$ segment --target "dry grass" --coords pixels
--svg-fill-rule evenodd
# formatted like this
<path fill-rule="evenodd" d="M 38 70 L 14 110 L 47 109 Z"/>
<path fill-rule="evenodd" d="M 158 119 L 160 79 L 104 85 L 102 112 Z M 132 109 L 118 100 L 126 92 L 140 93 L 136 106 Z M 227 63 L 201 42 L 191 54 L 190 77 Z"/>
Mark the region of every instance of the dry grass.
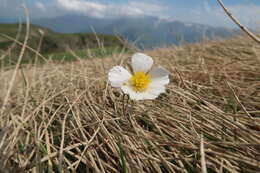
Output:
<path fill-rule="evenodd" d="M 130 55 L 116 55 L 102 59 L 92 59 L 65 64 L 48 63 L 42 67 L 37 67 L 29 65 L 19 69 L 7 103 L 0 119 L 1 128 L 0 135 L 0 172 L 109 172 L 113 173 L 122 172 L 225 172 L 260 172 L 260 47 L 254 43 L 244 38 L 238 38 L 234 40 L 210 42 L 174 48 L 164 48 L 146 52 L 153 57 L 157 63 L 167 68 L 171 73 L 171 81 L 166 93 L 161 95 L 158 99 L 152 101 L 128 102 L 124 100 L 121 92 L 110 87 L 107 83 L 107 72 L 112 66 L 129 62 Z M 0 78 L 0 105 L 3 104 L 9 85 L 10 79 L 14 71 L 1 69 Z"/>

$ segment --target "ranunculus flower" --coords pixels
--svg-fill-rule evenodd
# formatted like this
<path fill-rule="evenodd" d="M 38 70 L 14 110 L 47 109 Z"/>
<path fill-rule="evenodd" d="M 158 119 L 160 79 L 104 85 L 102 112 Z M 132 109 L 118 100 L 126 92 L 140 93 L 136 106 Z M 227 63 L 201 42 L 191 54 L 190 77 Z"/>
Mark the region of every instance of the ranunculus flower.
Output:
<path fill-rule="evenodd" d="M 108 79 L 110 83 L 113 87 L 121 88 L 124 93 L 129 95 L 131 100 L 137 100 L 154 99 L 158 97 L 161 93 L 165 92 L 165 87 L 169 82 L 169 72 L 165 69 L 161 67 L 152 68 L 153 63 L 153 59 L 149 56 L 142 53 L 135 53 L 132 57 L 131 61 L 131 65 L 133 70 L 133 75 L 128 70 L 121 66 L 116 66 L 111 69 L 108 74 Z"/>

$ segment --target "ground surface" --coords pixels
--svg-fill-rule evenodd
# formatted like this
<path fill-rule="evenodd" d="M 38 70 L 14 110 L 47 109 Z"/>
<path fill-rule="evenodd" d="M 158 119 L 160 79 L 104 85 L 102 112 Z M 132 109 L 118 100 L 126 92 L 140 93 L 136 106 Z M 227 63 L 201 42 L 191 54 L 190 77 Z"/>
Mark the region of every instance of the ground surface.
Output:
<path fill-rule="evenodd" d="M 238 38 L 234 40 L 210 42 L 181 47 L 165 48 L 145 52 L 155 59 L 156 65 L 160 65 L 168 69 L 171 73 L 171 82 L 167 88 L 167 92 L 155 100 L 134 102 L 123 100 L 123 96 L 120 91 L 110 87 L 107 83 L 107 72 L 112 66 L 120 64 L 125 65 L 129 62 L 131 54 L 115 54 L 103 59 L 90 58 L 69 63 L 61 64 L 50 62 L 42 66 L 27 65 L 15 72 L 15 70 L 0 69 L 0 105 L 2 105 L 0 123 L 0 171 L 35 172 L 69 171 L 76 172 L 200 172 L 205 165 L 208 172 L 260 172 L 260 46 L 246 38 Z M 11 81 L 14 74 L 17 75 L 14 82 Z"/>

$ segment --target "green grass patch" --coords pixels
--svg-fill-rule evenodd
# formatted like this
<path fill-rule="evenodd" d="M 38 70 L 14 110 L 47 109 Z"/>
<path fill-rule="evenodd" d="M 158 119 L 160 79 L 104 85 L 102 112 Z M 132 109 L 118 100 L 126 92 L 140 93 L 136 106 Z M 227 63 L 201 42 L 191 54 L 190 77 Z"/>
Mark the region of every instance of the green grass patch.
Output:
<path fill-rule="evenodd" d="M 75 33 L 71 34 L 54 32 L 46 28 L 33 25 L 30 25 L 30 31 L 27 46 L 35 50 L 39 50 L 39 54 L 40 53 L 47 59 L 51 59 L 55 61 L 72 61 L 77 59 L 77 57 L 83 58 L 83 59 L 91 57 L 104 57 L 112 54 L 121 52 L 124 46 L 121 42 L 116 36 L 103 34 L 83 33 Z M 16 24 L 0 24 L 0 56 L 6 53 L 6 56 L 0 60 L 0 66 L 3 67 L 15 65 L 17 63 L 19 55 L 21 51 L 21 45 L 16 44 L 10 52 L 5 53 L 13 43 L 17 35 L 19 35 L 18 40 L 22 45 L 26 36 L 26 28 L 25 24 L 21 24 L 21 30 L 18 29 L 20 25 Z M 23 57 L 22 64 L 34 63 L 36 55 L 32 50 L 26 49 Z M 72 55 L 68 50 L 68 48 L 75 52 L 76 56 Z M 45 61 L 39 57 L 39 62 L 41 63 Z M 42 36 L 40 31 L 44 31 Z"/>
<path fill-rule="evenodd" d="M 124 53 L 128 53 L 130 50 L 119 48 L 120 47 L 108 47 L 104 48 L 100 48 L 84 49 L 73 50 L 73 53 L 66 51 L 50 53 L 43 54 L 43 55 L 47 60 L 51 60 L 57 62 L 71 62 L 79 59 L 98 58 L 102 58 L 115 54 Z M 13 55 L 7 55 L 4 59 L 0 60 L 0 68 L 2 67 L 6 67 L 15 65 L 18 61 L 18 57 L 19 56 L 11 54 Z M 36 60 L 36 56 L 34 55 L 29 54 L 25 54 L 21 62 L 21 64 L 34 64 Z M 40 57 L 38 57 L 37 64 L 40 65 L 45 63 L 47 61 Z M 0 55 L 1 57 L 1 52 Z"/>

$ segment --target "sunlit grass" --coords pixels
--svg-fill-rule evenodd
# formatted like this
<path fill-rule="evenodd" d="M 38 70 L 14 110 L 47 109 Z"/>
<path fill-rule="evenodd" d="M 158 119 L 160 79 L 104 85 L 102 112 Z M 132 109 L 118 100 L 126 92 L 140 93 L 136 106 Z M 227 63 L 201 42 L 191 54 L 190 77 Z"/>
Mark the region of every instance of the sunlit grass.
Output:
<path fill-rule="evenodd" d="M 203 142 L 206 168 L 210 172 L 259 172 L 260 168 L 259 150 L 260 138 L 260 109 L 259 80 L 260 72 L 259 63 L 260 47 L 244 37 L 232 40 L 201 43 L 180 47 L 163 48 L 144 52 L 155 58 L 155 63 L 164 66 L 171 74 L 171 81 L 165 93 L 155 100 L 149 101 L 131 102 L 119 91 L 107 85 L 107 72 L 115 65 L 129 65 L 131 55 L 124 51 L 107 48 L 105 50 L 93 49 L 91 54 L 86 50 L 76 50 L 73 58 L 71 52 L 43 55 L 58 61 L 47 61 L 39 67 L 29 63 L 18 71 L 12 90 L 0 117 L 0 169 L 21 172 L 34 172 L 38 169 L 44 172 L 60 172 L 64 171 L 79 172 L 109 172 L 113 173 L 126 172 L 184 172 L 188 173 L 202 172 L 201 161 L 201 142 Z M 0 106 L 2 106 L 9 86 L 10 79 L 15 70 L 0 68 Z"/>

